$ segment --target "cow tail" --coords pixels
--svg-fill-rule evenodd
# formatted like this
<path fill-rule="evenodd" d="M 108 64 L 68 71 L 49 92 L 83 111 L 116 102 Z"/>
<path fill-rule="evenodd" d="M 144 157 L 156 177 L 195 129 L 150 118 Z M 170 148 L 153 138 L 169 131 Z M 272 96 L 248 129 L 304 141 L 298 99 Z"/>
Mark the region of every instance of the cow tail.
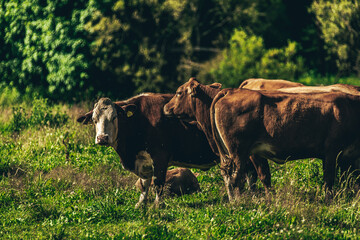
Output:
<path fill-rule="evenodd" d="M 212 128 L 212 132 L 214 140 L 218 148 L 221 159 L 222 157 L 221 161 L 225 160 L 226 161 L 230 160 L 230 153 L 225 143 L 222 138 L 216 123 L 215 108 L 215 104 L 222 98 L 227 95 L 227 91 L 222 91 L 218 93 L 213 100 L 212 103 L 210 111 L 211 124 Z"/>

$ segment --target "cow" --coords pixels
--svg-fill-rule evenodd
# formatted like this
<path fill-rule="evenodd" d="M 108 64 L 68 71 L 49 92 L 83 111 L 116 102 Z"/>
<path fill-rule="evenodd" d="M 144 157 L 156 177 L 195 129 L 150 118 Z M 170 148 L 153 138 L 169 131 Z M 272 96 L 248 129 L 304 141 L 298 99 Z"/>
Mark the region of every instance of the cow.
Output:
<path fill-rule="evenodd" d="M 163 110 L 164 105 L 173 97 L 173 94 L 166 94 L 144 93 L 124 101 L 113 102 L 108 98 L 102 98 L 95 104 L 94 109 L 79 117 L 77 121 L 84 124 L 92 123 L 95 124 L 96 131 L 95 144 L 104 145 L 113 147 L 119 156 L 122 164 L 124 168 L 134 173 L 141 178 L 141 183 L 143 189 L 136 207 L 137 208 L 144 204 L 148 194 L 148 190 L 153 177 L 156 196 L 155 203 L 157 206 L 165 181 L 166 173 L 168 166 L 191 167 L 206 170 L 219 163 L 219 158 L 215 155 L 207 142 L 203 132 L 199 130 L 197 124 L 189 124 L 177 119 L 171 119 L 164 117 Z"/>
<path fill-rule="evenodd" d="M 281 92 L 290 93 L 299 93 L 322 92 L 334 92 L 338 91 L 350 94 L 359 95 L 360 91 L 360 87 L 346 84 L 336 84 L 324 86 L 306 86 L 300 83 L 293 82 L 285 80 L 277 79 L 271 79 L 254 78 L 248 79 L 243 81 L 239 87 L 240 88 L 255 90 L 277 90 Z"/>
<path fill-rule="evenodd" d="M 187 82 L 179 87 L 174 97 L 164 107 L 164 113 L 168 116 L 179 116 L 198 121 L 208 136 L 213 135 L 209 143 L 217 146 L 221 161 L 221 171 L 230 201 L 234 200 L 239 197 L 243 188 L 245 167 L 250 158 L 258 172 L 265 188 L 269 188 L 269 182 L 263 181 L 261 160 L 269 159 L 277 163 L 283 163 L 287 161 L 312 157 L 323 159 L 324 182 L 327 189 L 331 190 L 334 182 L 336 164 L 338 164 L 342 172 L 356 170 L 357 176 L 360 165 L 360 130 L 358 126 L 360 119 L 360 99 L 359 95 L 347 94 L 341 91 L 331 92 L 287 93 L 276 91 L 258 91 L 246 89 L 231 89 L 213 90 L 192 78 Z"/>
<path fill-rule="evenodd" d="M 201 191 L 200 190 L 200 186 L 195 174 L 192 173 L 190 169 L 184 168 L 176 168 L 167 171 L 166 176 L 165 185 L 165 189 L 172 195 L 176 195 L 180 196 L 186 194 L 190 194 Z M 143 192 L 144 190 L 141 179 L 139 178 L 135 184 L 136 188 Z M 153 180 L 151 184 L 152 186 L 153 184 Z"/>
<path fill-rule="evenodd" d="M 333 84 L 335 85 L 321 86 L 308 86 L 298 87 L 294 87 L 279 89 L 278 91 L 286 93 L 303 93 L 322 92 L 341 92 L 349 94 L 358 95 L 360 94 L 360 89 L 358 86 L 354 86 L 345 84 Z"/>
<path fill-rule="evenodd" d="M 245 80 L 240 84 L 239 88 L 243 88 L 255 90 L 269 90 L 287 88 L 303 87 L 304 85 L 300 83 L 288 81 L 287 80 L 275 79 L 268 79 L 256 78 L 253 78 Z"/>

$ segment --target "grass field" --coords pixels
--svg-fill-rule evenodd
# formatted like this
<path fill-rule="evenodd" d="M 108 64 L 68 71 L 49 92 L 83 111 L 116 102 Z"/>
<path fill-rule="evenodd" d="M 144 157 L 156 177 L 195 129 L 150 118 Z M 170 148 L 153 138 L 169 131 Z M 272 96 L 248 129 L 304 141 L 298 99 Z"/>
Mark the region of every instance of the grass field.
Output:
<path fill-rule="evenodd" d="M 155 209 L 151 203 L 155 194 L 150 194 L 150 202 L 146 208 L 134 209 L 140 193 L 134 187 L 136 176 L 122 169 L 119 158 L 113 149 L 94 145 L 94 130 L 92 126 L 83 126 L 74 121 L 80 109 L 89 110 L 89 104 L 75 106 L 65 105 L 51 105 L 46 100 L 36 98 L 20 104 L 15 98 L 0 101 L 0 239 L 244 239 L 360 239 L 360 201 L 359 194 L 353 190 L 351 181 L 337 181 L 333 200 L 327 200 L 323 191 L 322 168 L 321 160 L 307 159 L 279 165 L 271 163 L 272 178 L 275 191 L 271 196 L 264 196 L 261 184 L 258 184 L 260 190 L 255 193 L 245 193 L 242 199 L 234 204 L 228 202 L 219 168 L 215 167 L 206 172 L 192 169 L 200 174 L 198 178 L 202 191 L 196 194 L 180 197 L 165 196 L 160 209 Z"/>

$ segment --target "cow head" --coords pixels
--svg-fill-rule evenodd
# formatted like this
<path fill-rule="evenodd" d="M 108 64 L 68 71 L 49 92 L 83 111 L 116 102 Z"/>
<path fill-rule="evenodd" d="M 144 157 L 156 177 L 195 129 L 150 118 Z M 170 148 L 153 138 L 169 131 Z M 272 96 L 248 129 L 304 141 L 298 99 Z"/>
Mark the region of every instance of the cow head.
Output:
<path fill-rule="evenodd" d="M 114 103 L 108 98 L 101 98 L 94 106 L 93 110 L 78 118 L 77 121 L 84 124 L 91 123 L 95 124 L 96 132 L 95 143 L 101 145 L 106 145 L 116 147 L 116 142 L 119 130 L 119 122 L 123 119 L 131 118 L 133 116 L 136 109 L 136 105 L 132 104 L 122 105 Z"/>
<path fill-rule="evenodd" d="M 190 78 L 189 81 L 184 84 L 178 88 L 175 95 L 164 107 L 164 113 L 166 116 L 173 117 L 175 116 L 179 118 L 186 119 L 195 119 L 195 112 L 196 98 L 199 98 L 202 93 L 206 92 L 207 89 L 221 89 L 221 83 L 214 83 L 210 85 L 203 85 L 198 82 L 195 78 Z"/>

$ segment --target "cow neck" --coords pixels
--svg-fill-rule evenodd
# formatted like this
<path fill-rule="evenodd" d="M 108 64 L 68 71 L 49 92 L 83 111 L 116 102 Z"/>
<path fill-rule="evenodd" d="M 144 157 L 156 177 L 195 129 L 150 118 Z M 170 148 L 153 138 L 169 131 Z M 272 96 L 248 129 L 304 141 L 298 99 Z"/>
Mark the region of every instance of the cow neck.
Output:
<path fill-rule="evenodd" d="M 124 124 L 124 122 L 118 121 L 118 128 L 122 130 L 119 130 L 117 136 L 117 145 L 115 149 L 120 158 L 122 164 L 125 169 L 132 171 L 135 169 L 135 162 L 137 154 L 141 151 L 146 151 L 146 140 L 144 134 L 149 125 L 146 117 L 141 114 L 136 114 L 130 118 L 126 124 L 126 127 L 120 125 Z"/>
<path fill-rule="evenodd" d="M 136 159 L 136 155 L 141 151 L 148 151 L 149 146 L 153 141 L 152 139 L 148 139 L 147 135 L 150 129 L 153 129 L 162 124 L 162 111 L 163 107 L 168 100 L 171 99 L 172 95 L 155 95 L 143 94 L 131 98 L 123 102 L 123 105 L 130 104 L 134 104 L 138 107 L 135 114 L 131 117 L 131 122 L 127 124 L 126 129 L 123 129 L 124 132 L 119 131 L 117 138 L 119 143 L 115 149 L 121 159 L 123 166 L 127 169 L 131 171 L 134 169 L 134 163 Z M 119 121 L 119 129 L 121 123 Z"/>
<path fill-rule="evenodd" d="M 138 131 L 141 131 L 141 124 L 135 128 L 136 127 L 131 124 L 130 125 L 118 132 L 117 139 L 117 144 L 116 149 L 115 149 L 120 158 L 122 164 L 124 168 L 130 171 L 132 171 L 135 169 L 135 165 L 136 155 L 142 148 L 137 148 L 142 145 L 143 145 L 143 138 L 138 133 Z M 121 124 L 119 120 L 118 126 L 119 124 L 119 129 Z M 135 130 L 133 129 L 135 129 L 139 130 L 135 132 L 131 132 Z M 133 116 L 135 117 L 133 118 L 139 118 L 137 117 Z M 140 121 L 135 121 L 138 122 Z"/>
<path fill-rule="evenodd" d="M 215 97 L 221 90 L 222 89 L 214 88 L 204 85 L 200 85 L 200 90 L 195 98 L 194 110 L 196 119 L 204 133 L 208 141 L 211 148 L 214 153 L 219 154 L 218 151 L 216 143 L 212 135 L 211 123 L 210 112 L 212 102 Z"/>

